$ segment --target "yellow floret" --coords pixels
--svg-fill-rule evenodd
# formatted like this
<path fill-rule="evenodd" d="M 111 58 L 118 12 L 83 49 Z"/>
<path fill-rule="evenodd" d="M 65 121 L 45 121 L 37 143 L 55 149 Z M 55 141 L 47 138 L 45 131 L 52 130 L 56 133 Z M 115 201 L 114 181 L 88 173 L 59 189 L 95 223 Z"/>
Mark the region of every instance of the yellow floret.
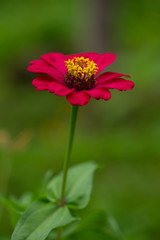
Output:
<path fill-rule="evenodd" d="M 75 57 L 72 59 L 67 59 L 69 60 L 65 61 L 66 65 L 65 65 L 67 68 L 69 73 L 76 77 L 78 77 L 78 75 L 81 75 L 82 77 L 86 76 L 86 80 L 88 79 L 87 76 L 90 77 L 93 75 L 95 75 L 98 69 L 97 65 L 94 61 L 90 61 L 89 58 L 79 57 Z"/>

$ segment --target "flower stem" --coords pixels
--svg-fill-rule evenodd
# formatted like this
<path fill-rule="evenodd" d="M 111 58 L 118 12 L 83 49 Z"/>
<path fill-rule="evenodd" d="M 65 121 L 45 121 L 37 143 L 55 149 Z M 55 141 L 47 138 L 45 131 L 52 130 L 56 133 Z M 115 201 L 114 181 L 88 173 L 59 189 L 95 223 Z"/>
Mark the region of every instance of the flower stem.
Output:
<path fill-rule="evenodd" d="M 67 178 L 67 175 L 69 163 L 72 147 L 74 135 L 76 123 L 78 109 L 78 105 L 73 105 L 72 108 L 71 115 L 70 126 L 69 135 L 69 139 L 67 147 L 67 149 L 65 157 L 63 172 L 62 186 L 61 193 L 61 205 L 65 204 L 64 203 L 65 197 L 65 190 Z"/>
<path fill-rule="evenodd" d="M 62 227 L 59 227 L 57 230 L 57 240 L 61 240 L 62 231 Z"/>
<path fill-rule="evenodd" d="M 72 147 L 74 135 L 76 123 L 78 109 L 78 105 L 73 105 L 72 107 L 71 116 L 70 125 L 69 134 L 69 138 L 66 153 L 64 162 L 63 173 L 62 184 L 61 193 L 60 206 L 63 206 L 65 202 L 65 189 L 67 180 L 67 176 L 69 163 Z M 62 227 L 61 227 L 57 229 L 57 240 L 61 240 L 62 231 Z"/>

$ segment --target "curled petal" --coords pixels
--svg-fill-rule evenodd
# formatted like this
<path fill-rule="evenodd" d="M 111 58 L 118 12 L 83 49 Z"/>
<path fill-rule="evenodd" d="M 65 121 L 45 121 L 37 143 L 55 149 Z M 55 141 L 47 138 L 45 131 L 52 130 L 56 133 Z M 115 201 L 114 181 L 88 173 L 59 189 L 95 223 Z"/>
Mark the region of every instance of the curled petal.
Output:
<path fill-rule="evenodd" d="M 70 89 L 67 87 L 61 84 L 56 82 L 52 82 L 49 86 L 48 90 L 49 90 L 50 93 L 54 93 L 59 96 L 65 96 L 72 92 L 73 92 L 74 89 Z"/>
<path fill-rule="evenodd" d="M 54 79 L 48 76 L 39 76 L 32 81 L 32 85 L 39 91 L 43 90 L 47 90 L 49 86 L 50 83 L 54 81 Z"/>
<path fill-rule="evenodd" d="M 101 87 L 103 88 L 98 87 L 100 88 L 95 88 L 85 91 L 86 92 L 92 97 L 98 100 L 101 99 L 103 99 L 107 101 L 108 100 L 111 98 L 111 94 L 109 90 L 106 88 Z"/>
<path fill-rule="evenodd" d="M 60 74 L 57 70 L 46 63 L 42 60 L 36 60 L 31 62 L 29 68 L 28 66 L 28 71 L 35 73 L 44 74 L 46 74 L 52 77 L 56 80 L 60 82 L 64 82 L 64 78 L 62 74 Z"/>
<path fill-rule="evenodd" d="M 125 74 L 118 73 L 112 72 L 106 72 L 100 75 L 96 78 L 97 85 L 98 85 L 105 82 L 106 81 L 110 80 L 115 78 L 124 77 L 124 76 L 129 78 L 132 76 Z"/>
<path fill-rule="evenodd" d="M 50 53 L 48 54 L 42 55 L 41 58 L 43 60 L 48 64 L 55 68 L 57 71 L 63 75 L 65 75 L 67 71 L 67 68 L 65 67 L 65 63 L 64 61 L 66 60 L 66 56 L 60 53 Z"/>
<path fill-rule="evenodd" d="M 82 91 L 76 92 L 78 91 L 75 91 L 71 92 L 71 93 L 67 95 L 67 100 L 73 105 L 77 105 L 82 106 L 88 103 L 90 99 L 90 97 L 87 92 Z"/>
<path fill-rule="evenodd" d="M 116 89 L 121 91 L 132 90 L 133 86 L 134 88 L 134 83 L 132 81 L 123 79 L 121 78 L 114 78 L 116 79 L 109 80 L 103 83 L 102 83 L 98 86 L 96 87 L 104 87 L 112 89 Z"/>

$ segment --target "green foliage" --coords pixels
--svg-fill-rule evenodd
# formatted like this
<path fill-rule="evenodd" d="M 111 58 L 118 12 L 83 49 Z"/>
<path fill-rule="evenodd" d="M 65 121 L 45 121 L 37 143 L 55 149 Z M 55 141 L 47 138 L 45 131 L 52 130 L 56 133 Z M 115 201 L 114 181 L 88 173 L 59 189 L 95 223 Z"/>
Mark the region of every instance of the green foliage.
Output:
<path fill-rule="evenodd" d="M 33 197 L 32 195 L 33 200 L 36 200 L 41 198 L 45 198 L 46 196 L 46 188 L 48 184 L 48 183 L 51 179 L 53 174 L 54 173 L 50 170 L 46 172 L 41 181 L 39 185 L 35 191 L 33 193 Z"/>
<path fill-rule="evenodd" d="M 13 226 L 14 228 L 18 221 L 21 216 L 27 209 L 32 203 L 34 201 L 41 198 L 45 198 L 46 187 L 52 175 L 52 171 L 48 171 L 44 176 L 41 181 L 38 187 L 33 193 L 29 192 L 24 193 L 20 198 L 17 198 L 13 196 L 9 197 L 3 196 L 4 195 L 0 194 L 0 203 L 1 204 L 9 211 L 11 220 Z"/>
<path fill-rule="evenodd" d="M 11 240 L 44 240 L 48 235 L 51 230 L 60 226 L 63 226 L 75 220 L 75 218 L 71 216 L 71 215 L 67 207 L 68 206 L 59 207 L 58 208 L 56 204 L 48 202 L 38 201 L 32 204 L 24 214 L 18 223 L 12 236 Z"/>
<path fill-rule="evenodd" d="M 25 210 L 25 206 L 15 201 L 14 199 L 6 197 L 0 194 L 0 203 L 4 205 L 9 211 L 14 211 L 20 214 L 22 214 L 24 211 Z"/>
<path fill-rule="evenodd" d="M 124 239 L 117 223 L 113 216 L 108 215 L 105 211 L 101 210 L 93 210 L 87 217 L 85 214 L 85 219 L 84 217 L 83 221 L 71 223 L 69 226 L 65 227 L 63 233 L 63 238 L 61 239 L 68 240 L 82 240 L 80 239 L 86 240 L 90 239 L 97 240 L 124 240 Z M 51 232 L 48 237 L 47 240 L 51 240 L 56 239 L 56 234 L 53 232 Z M 109 222 L 111 218 L 113 223 L 114 221 L 114 226 Z"/>
<path fill-rule="evenodd" d="M 22 195 L 21 198 L 17 199 L 14 197 L 6 197 L 0 194 L 0 203 L 4 206 L 5 206 L 8 211 L 9 211 L 12 225 L 13 225 L 14 228 L 19 219 L 24 212 L 31 203 L 32 195 L 31 193 L 26 193 Z"/>
<path fill-rule="evenodd" d="M 67 204 L 68 205 L 72 208 L 76 209 L 80 209 L 84 208 L 88 204 L 90 197 L 91 191 L 92 189 L 93 175 L 97 167 L 97 165 L 93 162 L 89 162 L 81 164 L 80 164 L 69 169 L 67 183 L 65 193 L 65 200 Z M 61 190 L 59 186 L 61 186 L 62 182 L 62 174 L 61 172 L 58 176 L 54 177 L 48 185 L 48 197 L 51 201 L 55 202 L 59 200 L 60 198 Z"/>
<path fill-rule="evenodd" d="M 116 223 L 116 230 L 110 223 L 109 218 L 111 218 L 111 216 L 107 216 L 105 212 L 105 211 L 100 210 L 98 211 L 94 211 L 82 221 L 74 228 L 73 232 L 64 238 L 66 240 L 73 240 L 71 239 L 78 240 L 82 239 L 85 240 L 91 239 L 96 240 L 121 240 L 123 239 L 120 233 L 120 231 L 118 225 L 113 217 L 112 218 L 112 222 L 113 220 L 115 225 Z"/>
<path fill-rule="evenodd" d="M 107 217 L 107 228 L 108 232 L 109 232 L 113 235 L 118 239 L 123 239 L 122 234 L 122 233 L 117 222 L 113 216 L 109 215 Z"/>
<path fill-rule="evenodd" d="M 64 226 L 77 219 L 70 214 L 70 208 L 74 214 L 73 209 L 79 209 L 83 208 L 87 205 L 89 201 L 92 188 L 93 175 L 97 167 L 95 163 L 91 162 L 87 162 L 73 167 L 68 171 L 68 178 L 65 195 L 65 202 L 64 206 L 60 205 L 60 189 L 62 181 L 62 173 L 55 177 L 46 185 L 48 181 L 48 175 L 44 178 L 42 186 L 38 195 L 39 199 L 31 204 L 28 209 L 24 212 L 17 225 L 12 236 L 11 240 L 44 240 L 52 230 L 59 227 Z M 6 202 L 7 206 L 11 207 L 11 200 Z M 21 209 L 21 205 L 15 206 Z"/>

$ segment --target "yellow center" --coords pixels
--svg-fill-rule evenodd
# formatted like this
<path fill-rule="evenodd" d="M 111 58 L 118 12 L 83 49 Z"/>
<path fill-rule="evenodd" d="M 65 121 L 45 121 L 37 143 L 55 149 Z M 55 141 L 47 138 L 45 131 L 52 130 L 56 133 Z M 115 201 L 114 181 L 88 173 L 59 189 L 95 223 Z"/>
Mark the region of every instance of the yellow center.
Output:
<path fill-rule="evenodd" d="M 85 76 L 85 79 L 90 78 L 90 77 L 95 75 L 98 69 L 97 65 L 94 61 L 90 61 L 89 58 L 79 57 L 75 57 L 72 59 L 68 59 L 68 61 L 65 61 L 67 69 L 68 69 L 68 73 L 77 78 L 84 78 Z"/>

